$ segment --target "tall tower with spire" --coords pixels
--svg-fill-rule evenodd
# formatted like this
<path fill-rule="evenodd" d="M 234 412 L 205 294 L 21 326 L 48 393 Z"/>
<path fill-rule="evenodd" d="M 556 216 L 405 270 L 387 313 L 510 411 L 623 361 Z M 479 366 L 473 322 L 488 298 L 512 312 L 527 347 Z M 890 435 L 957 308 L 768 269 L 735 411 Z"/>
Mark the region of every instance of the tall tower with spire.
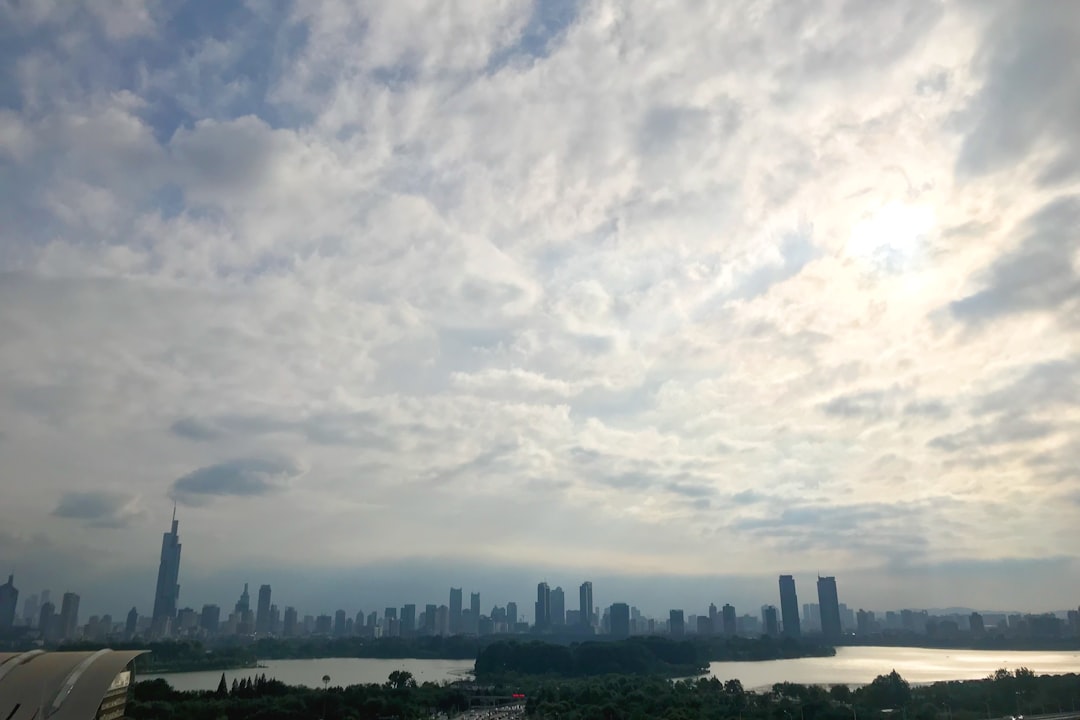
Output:
<path fill-rule="evenodd" d="M 181 548 L 178 533 L 178 522 L 176 518 L 176 507 L 174 502 L 171 530 L 163 535 L 161 554 L 152 619 L 152 633 L 158 637 L 170 634 L 176 617 L 176 609 L 180 587 L 178 583 Z"/>

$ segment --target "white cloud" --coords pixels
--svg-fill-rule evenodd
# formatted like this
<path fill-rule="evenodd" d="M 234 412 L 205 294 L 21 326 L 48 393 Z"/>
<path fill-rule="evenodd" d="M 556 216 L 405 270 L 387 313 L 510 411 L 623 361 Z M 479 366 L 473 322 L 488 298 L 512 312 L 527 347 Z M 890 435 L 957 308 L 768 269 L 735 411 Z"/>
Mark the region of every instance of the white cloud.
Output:
<path fill-rule="evenodd" d="M 1054 499 L 1080 417 L 1074 400 L 1021 419 L 1025 396 L 1006 381 L 1056 367 L 1077 347 L 1075 257 L 1061 249 L 1074 233 L 1043 208 L 1070 207 L 1068 173 L 1047 185 L 1044 164 L 1013 142 L 1016 172 L 970 171 L 991 127 L 977 110 L 1009 94 L 1008 57 L 994 58 L 999 8 L 922 3 L 900 7 L 823 2 L 817 11 L 782 2 L 695 8 L 587 2 L 556 37 L 535 38 L 530 4 L 298 3 L 290 16 L 254 10 L 213 37 L 173 37 L 164 10 L 113 13 L 84 28 L 61 7 L 26 6 L 11 23 L 31 43 L 11 74 L 19 101 L 0 106 L 0 201 L 0 335 L 0 435 L 10 471 L 37 479 L 0 513 L 13 534 L 54 524 L 58 538 L 102 549 L 155 528 L 136 524 L 106 535 L 50 515 L 62 495 L 135 487 L 152 518 L 163 517 L 170 487 L 199 469 L 234 483 L 232 497 L 188 511 L 183 523 L 212 544 L 187 543 L 184 559 L 215 569 L 268 553 L 253 522 L 227 509 L 251 501 L 284 535 L 273 556 L 295 565 L 356 559 L 355 511 L 385 560 L 440 554 L 588 568 L 615 563 L 629 572 L 748 573 L 794 568 L 863 568 L 1057 554 L 1080 508 Z M 1048 296 L 1011 283 L 1033 248 L 1058 266 Z M 125 74 L 132 38 L 178 50 Z M 287 458 L 265 487 L 239 459 Z M 41 23 L 67 27 L 69 55 L 33 34 Z M 1031 508 L 1003 522 L 997 515 L 1015 493 L 1025 493 Z M 72 56 L 103 70 L 92 83 L 71 74 Z M 906 532 L 879 512 L 883 496 L 912 524 Z M 131 541 L 112 560 L 148 563 Z M 1034 20 L 1020 42 L 1041 42 L 1047 29 Z M 1010 530 L 985 538 L 972 529 L 991 521 Z M 318 560 L 304 556 L 305 538 L 326 549 Z M 980 297 L 979 323 L 960 312 Z M 718 558 L 715 546 L 745 548 Z"/>

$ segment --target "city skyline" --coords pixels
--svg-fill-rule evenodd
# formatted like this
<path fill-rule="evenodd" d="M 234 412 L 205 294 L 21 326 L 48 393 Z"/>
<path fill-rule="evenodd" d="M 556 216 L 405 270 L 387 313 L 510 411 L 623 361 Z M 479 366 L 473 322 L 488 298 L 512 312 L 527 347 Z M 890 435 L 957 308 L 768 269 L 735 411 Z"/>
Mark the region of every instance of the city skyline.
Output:
<path fill-rule="evenodd" d="M 677 608 L 669 609 L 664 632 L 678 637 L 685 633 L 724 634 L 762 634 L 800 638 L 804 632 L 820 635 L 825 642 L 838 642 L 844 634 L 871 632 L 875 627 L 914 631 L 919 622 L 926 629 L 940 611 L 960 630 L 955 618 L 981 633 L 984 627 L 979 607 L 930 612 L 927 608 L 909 607 L 889 610 L 857 608 L 840 601 L 836 577 L 816 575 L 817 602 L 799 605 L 796 578 L 790 574 L 778 575 L 778 606 L 767 602 L 760 606 L 760 620 L 747 612 L 740 616 L 729 601 L 721 609 L 713 602 L 703 616 Z M 438 634 L 482 635 L 503 632 L 579 633 L 584 630 L 622 636 L 642 632 L 637 624 L 649 617 L 637 606 L 620 601 L 596 606 L 592 580 L 584 580 L 579 587 L 578 609 L 566 614 L 564 590 L 543 580 L 537 584 L 532 623 L 512 599 L 485 615 L 480 592 L 470 591 L 469 608 L 462 608 L 463 587 L 449 587 L 448 604 L 426 603 L 418 619 L 416 600 L 399 605 L 385 606 L 379 628 L 389 635 Z M 226 634 L 263 636 L 297 632 L 299 612 L 293 604 L 280 608 L 272 602 L 272 585 L 263 583 L 259 588 L 256 611 L 252 610 L 247 580 L 232 611 L 223 622 L 220 604 L 206 603 L 199 609 L 189 605 L 179 609 L 180 548 L 177 516 L 174 508 L 170 529 L 163 537 L 153 610 L 145 631 L 152 638 L 180 637 L 200 628 L 216 635 L 219 628 L 227 628 Z M 11 574 L 0 588 L 0 631 L 13 629 L 12 619 L 37 626 L 45 639 L 71 639 L 77 636 L 80 595 L 65 591 L 58 614 L 47 589 L 26 598 L 22 612 L 18 612 L 19 591 Z M 378 609 L 366 614 L 357 608 L 355 620 L 349 616 L 354 609 L 337 608 L 332 618 L 325 609 L 316 616 L 305 612 L 303 631 L 345 636 L 363 627 L 373 632 L 380 617 Z M 1080 607 L 1054 611 L 1064 624 L 1080 633 Z M 1008 628 L 1015 632 L 1017 619 L 1032 615 L 981 609 L 982 613 L 1008 619 Z M 125 628 L 129 636 L 140 619 L 136 605 L 128 613 Z M 107 612 L 102 627 L 119 627 Z M 93 615 L 89 625 L 97 626 L 99 615 Z M 648 619 L 650 634 L 655 619 Z"/>
<path fill-rule="evenodd" d="M 232 608 L 240 577 L 301 605 L 446 601 L 419 588 L 481 587 L 487 597 L 513 597 L 527 615 L 540 579 L 572 596 L 584 577 L 594 580 L 598 599 L 635 597 L 659 616 L 690 598 L 748 608 L 777 603 L 777 574 L 795 575 L 803 602 L 816 594 L 810 578 L 836 576 L 855 607 L 978 605 L 987 596 L 1006 609 L 1071 608 L 1080 592 L 1080 441 L 1080 188 L 1080 5 L 1068 2 L 853 2 L 621 3 L 610 0 L 521 0 L 447 5 L 437 23 L 422 3 L 72 2 L 0 2 L 0 437 L 5 487 L 0 505 L 0 579 L 11 573 L 28 587 L 76 588 L 86 610 L 153 609 L 154 570 L 146 555 L 176 503 L 184 525 L 184 571 L 165 586 Z"/>

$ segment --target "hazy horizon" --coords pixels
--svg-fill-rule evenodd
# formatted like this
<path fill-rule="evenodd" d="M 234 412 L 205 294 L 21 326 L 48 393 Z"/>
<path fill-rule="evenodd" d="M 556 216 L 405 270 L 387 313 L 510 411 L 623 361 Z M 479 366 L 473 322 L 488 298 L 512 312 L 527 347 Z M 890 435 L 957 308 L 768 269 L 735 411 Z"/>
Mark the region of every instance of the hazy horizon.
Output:
<path fill-rule="evenodd" d="M 669 607 L 777 604 L 776 575 L 796 574 L 801 602 L 815 601 L 814 574 L 837 576 L 840 601 L 857 608 L 968 606 L 1040 611 L 1080 606 L 1080 64 L 1080 4 L 1004 2 L 624 3 L 602 0 L 480 2 L 0 2 L 0 577 L 12 571 L 22 593 L 78 591 L 85 614 L 151 608 L 161 537 L 176 501 L 183 545 L 180 605 L 233 604 L 243 582 L 273 584 L 278 602 L 319 611 L 441 601 L 441 586 L 479 587 L 485 610 L 514 599 L 529 613 L 539 579 L 568 590 L 592 578 L 598 604 L 627 600 L 658 616 Z"/>

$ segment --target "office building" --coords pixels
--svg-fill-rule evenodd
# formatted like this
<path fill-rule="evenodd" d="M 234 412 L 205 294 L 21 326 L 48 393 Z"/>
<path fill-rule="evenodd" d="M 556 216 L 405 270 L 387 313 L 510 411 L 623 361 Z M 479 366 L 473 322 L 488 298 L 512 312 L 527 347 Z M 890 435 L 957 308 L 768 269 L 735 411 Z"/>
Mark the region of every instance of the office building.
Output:
<path fill-rule="evenodd" d="M 239 615 L 242 615 L 250 610 L 250 597 L 248 587 L 248 583 L 244 583 L 244 587 L 241 595 L 234 608 L 235 612 Z"/>
<path fill-rule="evenodd" d="M 437 606 L 434 604 L 428 604 L 425 606 L 424 617 L 424 634 L 426 635 L 433 636 L 437 634 Z"/>
<path fill-rule="evenodd" d="M 537 587 L 537 599 L 535 605 L 534 626 L 540 630 L 544 630 L 549 629 L 551 624 L 550 589 L 546 582 L 540 582 Z"/>
<path fill-rule="evenodd" d="M 519 620 L 518 609 L 516 602 L 507 602 L 506 608 L 507 622 L 509 631 L 514 632 L 515 627 Z"/>
<path fill-rule="evenodd" d="M 334 615 L 332 632 L 334 637 L 345 637 L 346 633 L 346 622 L 347 616 L 346 611 L 342 609 L 338 609 Z"/>
<path fill-rule="evenodd" d="M 318 635 L 329 636 L 333 633 L 334 618 L 325 614 L 320 614 L 315 619 L 313 632 Z M 344 615 L 341 624 L 342 633 L 344 631 Z"/>
<path fill-rule="evenodd" d="M 23 618 L 25 625 L 33 627 L 37 623 L 37 616 L 40 608 L 38 594 L 31 594 L 25 599 L 23 609 Z"/>
<path fill-rule="evenodd" d="M 734 636 L 737 632 L 737 618 L 735 608 L 729 604 L 725 604 L 721 610 L 723 631 L 725 636 Z"/>
<path fill-rule="evenodd" d="M 255 631 L 257 635 L 265 636 L 270 634 L 271 585 L 265 584 L 259 588 L 258 601 L 255 622 Z"/>
<path fill-rule="evenodd" d="M 449 634 L 458 634 L 462 632 L 461 619 L 463 606 L 462 601 L 462 589 L 451 587 L 450 592 L 448 611 Z"/>
<path fill-rule="evenodd" d="M 593 611 L 593 586 L 591 581 L 586 581 L 579 587 L 579 605 L 580 621 L 583 626 L 590 626 L 594 623 L 592 621 Z"/>
<path fill-rule="evenodd" d="M 400 634 L 405 637 L 414 636 L 416 629 L 416 604 L 405 604 L 402 608 L 401 612 L 400 629 Z"/>
<path fill-rule="evenodd" d="M 17 609 L 19 591 L 15 588 L 14 584 L 13 575 L 9 575 L 7 582 L 0 586 L 0 633 L 11 630 L 14 626 L 14 622 Z"/>
<path fill-rule="evenodd" d="M 180 589 L 178 581 L 180 565 L 181 549 L 178 533 L 178 522 L 176 518 L 176 509 L 174 505 L 170 531 L 163 534 L 159 566 L 151 624 L 151 633 L 157 637 L 167 635 L 175 619 Z"/>
<path fill-rule="evenodd" d="M 441 636 L 450 635 L 449 624 L 450 611 L 448 605 L 441 605 L 437 608 L 436 615 L 436 634 Z"/>
<path fill-rule="evenodd" d="M 787 637 L 797 638 L 801 636 L 801 631 L 799 613 L 799 607 L 796 590 L 796 585 L 792 575 L 780 575 L 779 580 L 779 588 L 781 604 L 781 618 L 783 626 L 783 634 Z"/>
<path fill-rule="evenodd" d="M 669 633 L 672 637 L 679 638 L 685 636 L 685 627 L 684 610 L 672 609 L 669 613 Z"/>
<path fill-rule="evenodd" d="M 610 628 L 611 634 L 614 638 L 623 639 L 629 637 L 630 633 L 630 609 L 628 604 L 624 603 L 615 603 L 610 606 L 609 612 L 610 618 Z"/>
<path fill-rule="evenodd" d="M 60 631 L 59 638 L 65 640 L 72 640 L 76 637 L 78 626 L 78 615 L 80 599 L 79 595 L 69 592 L 65 592 L 63 596 L 60 617 Z"/>
<path fill-rule="evenodd" d="M 977 612 L 972 612 L 969 617 L 969 630 L 973 635 L 980 636 L 984 634 L 985 630 L 984 621 L 982 615 Z"/>
<path fill-rule="evenodd" d="M 289 606 L 284 610 L 282 633 L 284 637 L 295 637 L 298 633 L 298 613 L 295 607 Z"/>
<path fill-rule="evenodd" d="M 565 595 L 561 586 L 558 586 L 551 591 L 550 600 L 550 608 L 551 624 L 555 626 L 560 626 L 565 625 Z"/>
<path fill-rule="evenodd" d="M 133 606 L 127 614 L 124 633 L 125 639 L 130 640 L 136 636 L 138 627 L 138 618 L 139 618 L 136 607 Z"/>
<path fill-rule="evenodd" d="M 821 629 L 820 614 L 820 605 L 812 603 L 803 603 L 802 626 L 802 630 L 808 632 L 819 632 Z"/>
<path fill-rule="evenodd" d="M 201 610 L 199 618 L 199 627 L 209 635 L 214 635 L 218 633 L 221 621 L 221 611 L 219 606 L 215 604 L 204 604 Z"/>
<path fill-rule="evenodd" d="M 835 641 L 840 639 L 842 632 L 839 604 L 835 576 L 823 577 L 819 576 L 817 581 L 818 597 L 820 609 L 822 632 L 826 640 Z"/>
<path fill-rule="evenodd" d="M 871 611 L 859 609 L 857 613 L 856 632 L 861 635 L 867 635 L 873 633 L 876 629 L 875 614 Z"/>
<path fill-rule="evenodd" d="M 41 606 L 39 613 L 38 627 L 44 642 L 49 643 L 56 642 L 59 638 L 59 622 L 55 612 L 55 607 L 52 602 L 46 601 Z"/>
<path fill-rule="evenodd" d="M 779 635 L 778 616 L 776 607 L 772 605 L 766 605 L 761 607 L 762 625 L 765 634 L 771 637 L 775 637 Z"/>

